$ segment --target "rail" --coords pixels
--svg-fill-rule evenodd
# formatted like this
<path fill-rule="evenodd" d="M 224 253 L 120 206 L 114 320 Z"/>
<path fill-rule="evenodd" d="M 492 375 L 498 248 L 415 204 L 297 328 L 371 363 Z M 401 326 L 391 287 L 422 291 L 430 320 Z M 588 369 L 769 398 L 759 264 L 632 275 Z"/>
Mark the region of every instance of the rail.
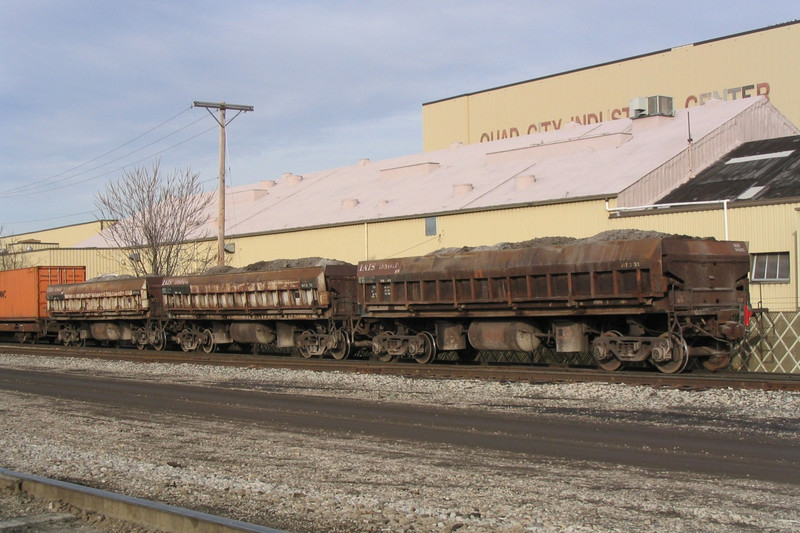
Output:
<path fill-rule="evenodd" d="M 580 383 L 593 382 L 677 388 L 690 390 L 724 388 L 800 391 L 800 374 L 786 374 L 762 372 L 711 372 L 700 370 L 676 374 L 666 374 L 645 368 L 610 372 L 594 368 L 502 363 L 483 364 L 477 363 L 461 364 L 450 361 L 438 361 L 432 364 L 421 365 L 411 360 L 386 363 L 365 359 L 338 360 L 315 358 L 307 359 L 289 356 L 257 355 L 238 353 L 223 353 L 203 354 L 178 351 L 141 351 L 130 349 L 61 347 L 42 345 L 7 344 L 2 347 L 3 353 L 53 357 L 72 357 L 143 362 L 224 366 L 239 366 L 251 368 L 271 368 L 388 375 L 397 375 L 416 378 L 451 379 L 470 379 L 540 383 Z"/>
<path fill-rule="evenodd" d="M 84 510 L 90 510 L 108 517 L 167 532 L 222 533 L 285 533 L 279 530 L 164 504 L 127 496 L 89 487 L 0 468 L 0 487 L 13 488 L 38 499 L 63 502 Z"/>

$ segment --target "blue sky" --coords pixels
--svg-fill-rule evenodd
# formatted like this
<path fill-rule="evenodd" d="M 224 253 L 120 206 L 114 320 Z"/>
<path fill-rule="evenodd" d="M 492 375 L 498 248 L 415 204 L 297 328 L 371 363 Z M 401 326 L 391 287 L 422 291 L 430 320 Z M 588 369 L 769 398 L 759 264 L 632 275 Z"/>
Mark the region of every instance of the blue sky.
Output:
<path fill-rule="evenodd" d="M 149 166 L 160 156 L 163 170 L 192 168 L 214 189 L 218 171 L 218 125 L 205 109 L 189 107 L 194 100 L 252 105 L 256 111 L 239 116 L 228 127 L 228 184 L 237 185 L 357 163 L 360 158 L 378 160 L 422 151 L 422 103 L 623 58 L 800 19 L 800 7 L 795 0 L 762 2 L 723 0 L 655 2 L 641 1 L 402 1 L 286 2 L 249 0 L 205 1 L 0 0 L 0 225 L 6 235 L 94 220 L 94 195 L 132 166 Z"/>

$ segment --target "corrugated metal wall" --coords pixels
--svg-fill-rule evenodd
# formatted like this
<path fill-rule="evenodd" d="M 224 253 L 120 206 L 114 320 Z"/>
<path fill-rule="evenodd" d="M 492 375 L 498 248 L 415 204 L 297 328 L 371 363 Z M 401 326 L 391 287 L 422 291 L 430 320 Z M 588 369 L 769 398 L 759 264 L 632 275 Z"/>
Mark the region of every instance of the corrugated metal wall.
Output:
<path fill-rule="evenodd" d="M 123 274 L 128 273 L 120 259 L 120 254 L 119 250 L 58 248 L 31 252 L 26 255 L 26 266 L 85 266 L 87 279 L 104 274 Z"/>
<path fill-rule="evenodd" d="M 46 243 L 57 243 L 62 247 L 72 247 L 81 242 L 99 233 L 109 221 L 93 221 L 87 223 L 55 228 L 39 231 L 9 236 L 5 238 L 0 238 L 0 243 L 5 242 L 16 242 L 26 240 L 36 240 Z"/>

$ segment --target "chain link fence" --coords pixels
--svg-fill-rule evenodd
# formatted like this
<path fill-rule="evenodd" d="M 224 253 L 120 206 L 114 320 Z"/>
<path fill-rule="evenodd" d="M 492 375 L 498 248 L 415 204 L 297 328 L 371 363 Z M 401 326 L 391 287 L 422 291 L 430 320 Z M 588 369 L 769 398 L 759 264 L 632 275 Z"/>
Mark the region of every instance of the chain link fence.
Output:
<path fill-rule="evenodd" d="M 734 371 L 755 372 L 800 373 L 800 312 L 770 312 L 757 314 L 751 321 L 747 338 L 737 347 L 730 362 L 729 369 Z"/>

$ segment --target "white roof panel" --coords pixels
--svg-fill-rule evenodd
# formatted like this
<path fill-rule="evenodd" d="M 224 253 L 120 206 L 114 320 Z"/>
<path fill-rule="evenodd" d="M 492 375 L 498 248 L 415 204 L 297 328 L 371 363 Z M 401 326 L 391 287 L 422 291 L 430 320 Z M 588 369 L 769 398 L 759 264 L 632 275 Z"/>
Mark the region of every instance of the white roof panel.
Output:
<path fill-rule="evenodd" d="M 675 117 L 653 116 L 634 120 L 623 119 L 589 125 L 569 124 L 559 130 L 470 145 L 457 145 L 448 149 L 409 155 L 381 161 L 362 161 L 350 166 L 309 173 L 300 177 L 288 173 L 273 181 L 269 180 L 230 189 L 226 195 L 227 235 L 246 234 L 458 211 L 464 209 L 487 208 L 602 196 L 614 196 L 687 149 L 687 112 L 691 112 L 691 130 L 695 142 L 728 124 L 735 126 L 735 117 L 755 106 L 772 106 L 762 98 L 750 98 L 675 111 Z M 106 246 L 101 240 L 92 238 L 83 246 Z M 216 220 L 208 224 L 208 235 L 216 234 Z"/>

